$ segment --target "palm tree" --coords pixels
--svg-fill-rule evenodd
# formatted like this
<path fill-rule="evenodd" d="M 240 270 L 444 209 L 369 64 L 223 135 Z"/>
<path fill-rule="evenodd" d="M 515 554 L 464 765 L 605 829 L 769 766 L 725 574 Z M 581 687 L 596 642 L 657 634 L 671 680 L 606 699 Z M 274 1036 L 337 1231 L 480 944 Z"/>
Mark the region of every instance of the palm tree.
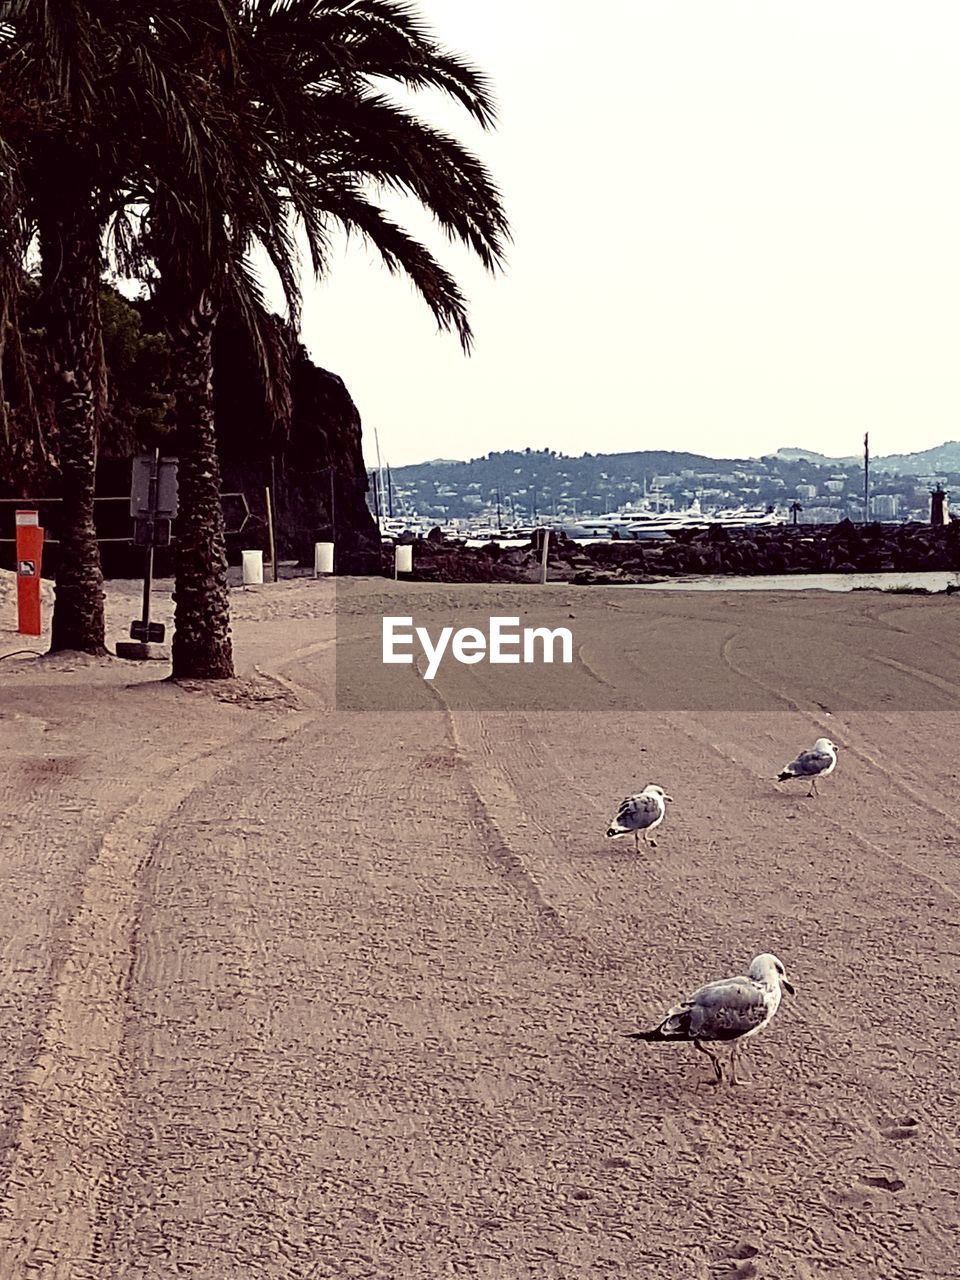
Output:
<path fill-rule="evenodd" d="M 103 25 L 94 20 L 90 5 L 63 0 L 59 5 L 32 4 L 27 0 L 1 0 L 0 15 L 0 144 L 9 209 L 15 185 L 17 233 L 6 240 L 5 267 L 0 277 L 0 311 L 12 320 L 23 275 L 23 254 L 33 238 L 39 245 L 49 371 L 54 389 L 62 501 L 51 649 L 75 648 L 94 653 L 104 652 L 103 584 L 93 518 L 97 415 L 103 401 L 103 362 L 99 339 L 98 291 L 101 268 L 102 175 L 111 168 L 109 143 L 97 124 L 104 103 L 95 82 L 99 68 L 110 59 Z"/>
<path fill-rule="evenodd" d="M 472 341 L 465 301 L 453 277 L 375 201 L 387 188 L 415 196 L 448 235 L 466 244 L 489 270 L 500 264 L 508 229 L 500 198 L 484 166 L 458 143 L 371 87 L 374 77 L 416 89 L 435 88 L 455 98 L 486 128 L 494 121 L 490 94 L 481 76 L 456 56 L 442 50 L 406 5 L 388 0 L 251 0 L 231 6 L 231 42 L 196 43 L 195 33 L 176 24 L 163 24 L 164 58 L 186 84 L 192 75 L 194 92 L 183 95 L 182 129 L 193 139 L 191 171 L 181 168 L 182 147 L 155 149 L 145 202 L 142 245 L 156 267 L 155 296 L 166 322 L 179 378 L 176 400 L 181 506 L 177 535 L 173 677 L 220 678 L 233 675 L 225 551 L 213 413 L 211 338 L 218 314 L 228 303 L 244 316 L 258 345 L 266 379 L 283 401 L 282 353 L 270 348 L 252 255 L 259 250 L 277 271 L 294 324 L 300 299 L 295 232 L 303 230 L 315 274 L 325 272 L 330 232 L 337 226 L 361 233 L 376 247 L 389 269 L 407 274 L 442 327 L 456 330 L 466 350 Z"/>
<path fill-rule="evenodd" d="M 0 315 L 14 314 L 16 272 L 9 249 L 39 237 L 52 369 L 57 383 L 58 442 L 64 503 L 52 647 L 103 651 L 103 590 L 93 520 L 97 414 L 104 387 L 97 294 L 104 228 L 109 225 L 121 264 L 142 268 L 144 252 L 154 260 L 156 295 L 173 345 L 180 378 L 176 404 L 181 470 L 181 515 L 178 525 L 174 676 L 222 677 L 233 674 L 223 529 L 211 392 L 211 335 L 219 311 L 229 303 L 245 318 L 260 352 L 266 385 L 282 418 L 285 405 L 282 351 L 271 340 L 251 253 L 264 251 L 280 277 L 293 323 L 300 293 L 294 236 L 302 228 L 315 274 L 324 273 L 331 228 L 359 231 L 377 248 L 389 269 L 407 274 L 443 328 L 456 330 L 466 350 L 472 341 L 464 299 L 453 277 L 376 202 L 384 189 L 412 195 L 432 213 L 443 231 L 470 247 L 489 270 L 499 265 L 508 230 L 498 194 L 484 167 L 459 144 L 372 88 L 374 80 L 450 94 L 485 128 L 494 121 L 490 94 L 481 75 L 439 46 L 408 7 L 393 0 L 83 0 L 0 0 L 0 204 L 15 196 L 24 233 L 6 237 L 7 265 L 0 264 Z M 126 219 L 131 207 L 139 213 L 139 229 Z"/>
<path fill-rule="evenodd" d="M 16 333 L 17 300 L 24 283 L 24 258 L 31 243 L 38 245 L 48 371 L 53 387 L 61 499 L 58 557 L 51 648 L 105 653 L 104 592 L 94 521 L 94 501 L 98 422 L 107 398 L 98 301 L 105 227 L 135 196 L 144 161 L 144 140 L 170 132 L 168 122 L 176 117 L 176 83 L 156 62 L 157 43 L 150 6 L 137 0 L 0 0 L 0 203 L 5 221 L 0 250 L 0 343 L 8 329 Z M 162 7 L 167 21 L 220 13 L 220 0 L 170 0 Z"/>

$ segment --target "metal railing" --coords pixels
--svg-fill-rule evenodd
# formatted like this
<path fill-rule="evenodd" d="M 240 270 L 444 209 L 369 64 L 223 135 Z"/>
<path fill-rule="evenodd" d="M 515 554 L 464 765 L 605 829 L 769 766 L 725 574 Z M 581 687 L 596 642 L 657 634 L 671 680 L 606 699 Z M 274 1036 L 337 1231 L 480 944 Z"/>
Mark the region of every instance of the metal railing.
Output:
<path fill-rule="evenodd" d="M 26 508 L 47 506 L 62 503 L 62 498 L 0 498 L 0 504 Z M 242 532 L 249 520 L 253 518 L 244 492 L 230 492 L 221 494 L 221 501 L 228 499 L 240 499 L 243 504 L 244 516 L 238 528 L 226 531 L 232 534 Z M 94 503 L 130 503 L 130 495 L 94 496 Z M 124 537 L 97 537 L 97 543 L 134 543 L 133 533 Z M 45 537 L 45 545 L 59 545 L 59 538 Z M 15 544 L 15 537 L 0 537 L 0 543 Z"/>

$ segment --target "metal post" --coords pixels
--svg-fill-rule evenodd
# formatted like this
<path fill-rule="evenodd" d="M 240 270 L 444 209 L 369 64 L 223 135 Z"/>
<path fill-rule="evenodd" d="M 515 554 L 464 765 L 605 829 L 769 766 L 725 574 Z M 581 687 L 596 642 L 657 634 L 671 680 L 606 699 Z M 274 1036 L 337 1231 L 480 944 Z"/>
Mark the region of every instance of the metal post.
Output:
<path fill-rule="evenodd" d="M 869 433 L 865 433 L 864 440 L 864 521 L 869 522 L 870 515 L 869 500 Z"/>
<path fill-rule="evenodd" d="M 150 620 L 150 597 L 154 558 L 154 547 L 152 541 L 147 548 L 145 574 L 143 588 L 142 613 L 142 621 L 145 628 L 149 626 Z"/>
<path fill-rule="evenodd" d="M 272 505 L 271 500 L 271 491 L 269 485 L 265 490 L 270 555 L 273 569 L 273 581 L 278 582 L 278 573 Z"/>
<path fill-rule="evenodd" d="M 142 602 L 142 620 L 145 632 L 149 635 L 150 610 L 150 598 L 154 558 L 154 524 L 158 502 L 159 464 L 160 448 L 155 448 L 151 464 L 148 493 L 151 526 L 149 543 L 147 547 Z"/>
<path fill-rule="evenodd" d="M 378 530 L 380 527 L 380 515 L 385 513 L 385 498 L 383 480 L 383 467 L 380 456 L 378 430 L 375 428 L 374 433 L 377 461 L 377 485 L 379 486 L 378 507 Z"/>
<path fill-rule="evenodd" d="M 278 570 L 275 535 L 274 509 L 278 503 L 278 493 L 276 475 L 275 455 L 271 452 L 270 459 L 270 467 L 271 481 L 267 496 L 267 509 L 270 526 L 271 548 L 271 556 L 273 571 L 273 581 L 278 582 Z"/>

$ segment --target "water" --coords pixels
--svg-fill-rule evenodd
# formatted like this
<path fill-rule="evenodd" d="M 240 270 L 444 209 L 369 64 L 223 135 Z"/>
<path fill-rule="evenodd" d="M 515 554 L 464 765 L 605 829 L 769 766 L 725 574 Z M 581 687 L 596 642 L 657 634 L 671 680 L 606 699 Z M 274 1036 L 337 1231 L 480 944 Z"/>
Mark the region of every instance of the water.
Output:
<path fill-rule="evenodd" d="M 943 592 L 948 585 L 960 586 L 960 573 L 953 571 L 922 571 L 913 573 L 905 572 L 790 574 L 742 576 L 708 576 L 640 584 L 622 584 L 636 589 L 659 590 L 723 591 L 742 590 L 790 591 L 817 589 L 836 592 L 846 592 L 859 588 L 883 589 L 902 588 L 925 588 L 931 592 Z"/>

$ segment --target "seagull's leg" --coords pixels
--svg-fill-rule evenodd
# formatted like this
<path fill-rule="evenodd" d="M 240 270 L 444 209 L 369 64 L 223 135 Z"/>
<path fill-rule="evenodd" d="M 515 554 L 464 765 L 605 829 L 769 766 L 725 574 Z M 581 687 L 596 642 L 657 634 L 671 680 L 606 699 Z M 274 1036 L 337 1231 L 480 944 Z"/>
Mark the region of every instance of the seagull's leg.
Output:
<path fill-rule="evenodd" d="M 816 775 L 811 780 L 811 789 L 807 797 L 817 797 L 819 793 L 817 789 Z"/>
<path fill-rule="evenodd" d="M 634 834 L 635 836 L 635 852 L 639 855 L 639 833 L 635 830 Z"/>
<path fill-rule="evenodd" d="M 736 1074 L 737 1055 L 738 1053 L 737 1044 L 735 1040 L 731 1046 L 730 1060 L 729 1083 L 733 1085 L 740 1083 Z"/>
<path fill-rule="evenodd" d="M 717 1055 L 715 1054 L 699 1040 L 694 1040 L 694 1045 L 697 1050 L 705 1054 L 711 1059 L 718 1084 L 723 1082 L 723 1074 L 722 1065 Z"/>
<path fill-rule="evenodd" d="M 742 1066 L 747 1047 L 748 1047 L 746 1040 L 738 1042 L 737 1055 L 738 1065 Z M 749 1081 L 753 1078 L 751 1071 L 746 1077 L 738 1077 L 737 1083 L 742 1083 L 744 1080 Z"/>

